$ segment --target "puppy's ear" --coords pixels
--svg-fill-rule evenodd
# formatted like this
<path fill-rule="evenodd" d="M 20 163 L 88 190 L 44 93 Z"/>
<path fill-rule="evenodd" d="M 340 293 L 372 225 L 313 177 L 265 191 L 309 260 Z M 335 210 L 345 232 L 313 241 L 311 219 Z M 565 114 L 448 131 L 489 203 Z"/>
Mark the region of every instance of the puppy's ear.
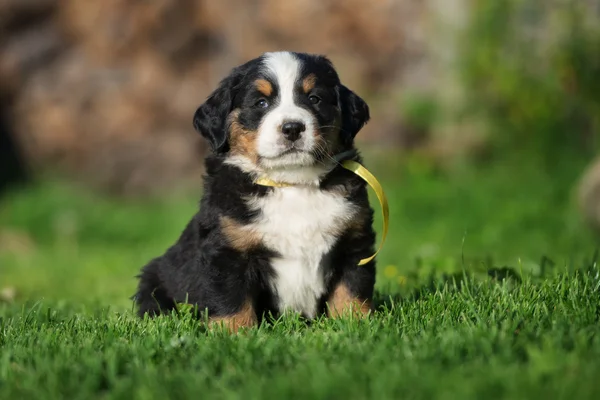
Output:
<path fill-rule="evenodd" d="M 222 80 L 217 88 L 195 112 L 193 120 L 193 125 L 198 132 L 209 141 L 209 142 L 214 153 L 222 153 L 228 151 L 228 138 L 227 119 L 232 109 L 235 96 L 240 79 L 240 74 L 238 69 L 234 69 L 230 75 Z"/>
<path fill-rule="evenodd" d="M 364 125 L 369 121 L 370 117 L 369 108 L 365 101 L 349 89 L 343 85 L 339 85 L 339 95 L 342 118 L 342 130 L 341 134 L 344 142 L 344 144 L 350 145 L 357 134 Z"/>

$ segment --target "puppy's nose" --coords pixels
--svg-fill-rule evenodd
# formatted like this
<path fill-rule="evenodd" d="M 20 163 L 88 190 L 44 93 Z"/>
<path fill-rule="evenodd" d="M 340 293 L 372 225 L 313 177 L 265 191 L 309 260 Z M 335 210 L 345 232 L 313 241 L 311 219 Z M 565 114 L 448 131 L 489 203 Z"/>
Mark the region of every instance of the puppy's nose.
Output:
<path fill-rule="evenodd" d="M 306 128 L 303 122 L 297 121 L 291 121 L 283 123 L 281 130 L 285 138 L 291 141 L 295 141 L 299 139 L 301 132 L 305 131 Z"/>

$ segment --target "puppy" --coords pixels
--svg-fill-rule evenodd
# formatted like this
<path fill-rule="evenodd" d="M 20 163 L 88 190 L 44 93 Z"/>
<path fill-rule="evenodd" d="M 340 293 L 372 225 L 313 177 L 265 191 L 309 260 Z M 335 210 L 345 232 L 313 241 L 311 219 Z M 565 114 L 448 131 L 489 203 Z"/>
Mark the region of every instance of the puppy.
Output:
<path fill-rule="evenodd" d="M 186 302 L 208 312 L 210 322 L 223 323 L 233 331 L 256 324 L 268 313 L 276 315 L 289 310 L 310 319 L 324 312 L 333 317 L 345 314 L 364 316 L 370 312 L 375 280 L 375 261 L 358 266 L 360 260 L 374 253 L 373 211 L 369 204 L 366 185 L 362 179 L 341 167 L 339 161 L 344 158 L 361 161 L 354 147 L 354 137 L 369 119 L 369 108 L 362 99 L 342 84 L 333 65 L 326 57 L 295 52 L 274 52 L 265 54 L 234 69 L 195 112 L 194 126 L 210 143 L 213 152 L 205 159 L 206 172 L 199 212 L 189 222 L 177 242 L 162 255 L 144 266 L 139 276 L 139 286 L 134 298 L 141 316 L 168 313 L 180 302 Z M 261 179 L 272 183 L 267 185 L 256 183 Z"/>

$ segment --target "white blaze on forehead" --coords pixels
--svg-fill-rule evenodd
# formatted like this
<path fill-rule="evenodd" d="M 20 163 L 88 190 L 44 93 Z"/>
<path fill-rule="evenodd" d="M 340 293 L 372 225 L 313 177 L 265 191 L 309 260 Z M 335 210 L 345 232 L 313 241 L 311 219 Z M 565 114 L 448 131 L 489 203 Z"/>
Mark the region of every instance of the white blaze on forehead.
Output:
<path fill-rule="evenodd" d="M 294 92 L 294 88 L 298 79 L 300 68 L 300 62 L 295 56 L 287 52 L 276 52 L 274 53 L 267 53 L 265 56 L 265 66 L 268 71 L 275 79 L 279 88 L 279 108 L 283 105 L 293 105 Z"/>
<path fill-rule="evenodd" d="M 284 169 L 295 166 L 308 165 L 313 162 L 313 157 L 308 153 L 281 155 L 290 149 L 290 143 L 286 141 L 281 132 L 280 128 L 283 123 L 289 121 L 298 121 L 303 123 L 307 129 L 302 134 L 300 139 L 293 144 L 296 149 L 310 152 L 314 150 L 315 142 L 314 136 L 316 123 L 315 116 L 308 110 L 297 105 L 294 100 L 295 93 L 299 84 L 301 67 L 301 61 L 290 52 L 274 52 L 265 54 L 263 64 L 264 71 L 274 82 L 278 89 L 276 98 L 271 100 L 271 107 L 265 115 L 258 129 L 257 152 L 263 158 L 263 165 L 272 169 Z"/>

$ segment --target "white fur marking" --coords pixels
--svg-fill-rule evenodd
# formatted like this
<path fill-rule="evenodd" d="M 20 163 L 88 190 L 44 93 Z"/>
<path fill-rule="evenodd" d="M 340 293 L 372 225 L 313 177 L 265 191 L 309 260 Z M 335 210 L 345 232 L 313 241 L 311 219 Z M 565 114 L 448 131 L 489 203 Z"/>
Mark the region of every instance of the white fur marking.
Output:
<path fill-rule="evenodd" d="M 256 198 L 250 201 L 250 207 L 263 211 L 258 220 L 249 228 L 262 235 L 265 245 L 282 256 L 272 259 L 271 263 L 277 275 L 271 285 L 278 295 L 278 306 L 281 311 L 290 310 L 303 313 L 310 318 L 315 316 L 319 298 L 325 294 L 325 272 L 330 266 L 325 264 L 323 257 L 331 250 L 337 237 L 335 231 L 356 215 L 353 205 L 338 195 L 331 194 L 314 187 L 288 187 L 275 189 L 272 193 L 262 198 Z"/>
<path fill-rule="evenodd" d="M 264 68 L 275 80 L 279 89 L 277 105 L 267 113 L 258 130 L 257 151 L 260 156 L 266 158 L 265 162 L 267 167 L 271 167 L 275 169 L 292 165 L 309 165 L 314 162 L 314 158 L 308 153 L 293 154 L 281 156 L 283 152 L 289 149 L 289 143 L 286 143 L 280 130 L 281 125 L 286 121 L 294 120 L 303 122 L 306 127 L 299 140 L 295 143 L 296 149 L 308 152 L 313 151 L 315 144 L 315 117 L 311 112 L 295 104 L 294 99 L 295 92 L 298 88 L 300 68 L 300 61 L 292 54 L 288 52 L 265 53 Z"/>

